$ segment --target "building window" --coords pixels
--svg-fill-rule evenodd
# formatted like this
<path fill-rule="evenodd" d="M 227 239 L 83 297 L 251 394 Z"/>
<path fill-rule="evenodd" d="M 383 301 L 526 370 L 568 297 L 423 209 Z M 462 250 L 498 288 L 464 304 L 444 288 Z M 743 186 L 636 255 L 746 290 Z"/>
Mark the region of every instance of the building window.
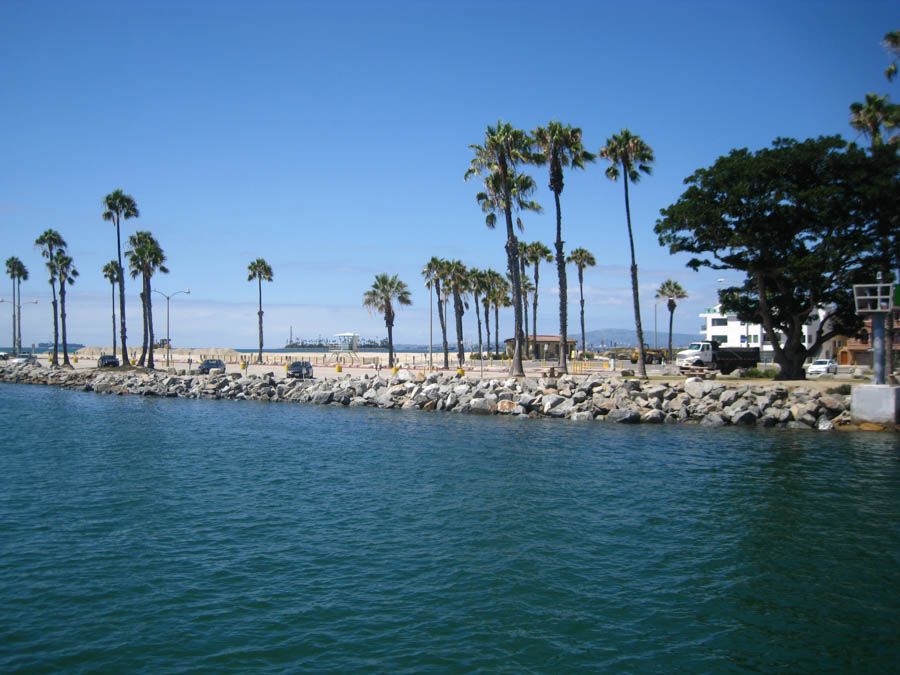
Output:
<path fill-rule="evenodd" d="M 752 335 L 751 338 L 751 342 L 755 344 L 757 344 L 759 341 L 759 336 L 757 335 Z"/>
<path fill-rule="evenodd" d="M 727 326 L 727 318 L 714 318 L 710 320 L 713 327 L 718 327 Z"/>
<path fill-rule="evenodd" d="M 721 343 L 726 343 L 727 341 L 727 336 L 725 335 L 713 335 L 711 339 L 714 341 Z"/>

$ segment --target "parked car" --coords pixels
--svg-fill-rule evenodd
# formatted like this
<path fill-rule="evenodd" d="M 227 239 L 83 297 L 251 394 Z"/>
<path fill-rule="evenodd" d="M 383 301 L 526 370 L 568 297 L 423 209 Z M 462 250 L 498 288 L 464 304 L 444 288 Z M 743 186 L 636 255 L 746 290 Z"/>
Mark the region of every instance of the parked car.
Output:
<path fill-rule="evenodd" d="M 286 373 L 286 377 L 291 378 L 295 378 L 306 379 L 314 377 L 312 364 L 307 361 L 293 361 L 288 367 Z"/>
<path fill-rule="evenodd" d="M 4 361 L 8 359 L 9 358 L 9 354 L 5 352 L 0 352 L 0 361 Z"/>
<path fill-rule="evenodd" d="M 9 361 L 12 364 L 19 364 L 23 363 L 34 364 L 38 364 L 38 359 L 34 356 L 30 354 L 20 354 L 10 358 Z"/>
<path fill-rule="evenodd" d="M 97 368 L 104 368 L 117 367 L 120 365 L 119 361 L 115 356 L 111 355 L 101 355 L 98 360 L 97 364 Z"/>
<path fill-rule="evenodd" d="M 808 366 L 807 375 L 837 374 L 837 363 L 832 359 L 818 359 Z"/>
<path fill-rule="evenodd" d="M 225 369 L 226 366 L 223 360 L 219 359 L 204 359 L 201 363 L 197 371 L 201 374 L 209 374 L 211 369 Z"/>

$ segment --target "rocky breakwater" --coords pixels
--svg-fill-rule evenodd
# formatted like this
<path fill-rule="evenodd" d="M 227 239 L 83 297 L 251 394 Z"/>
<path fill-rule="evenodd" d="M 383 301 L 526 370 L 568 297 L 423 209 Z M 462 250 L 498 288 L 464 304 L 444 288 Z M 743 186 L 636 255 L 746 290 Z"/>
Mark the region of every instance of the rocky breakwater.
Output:
<path fill-rule="evenodd" d="M 354 407 L 361 406 L 490 415 L 541 417 L 626 424 L 665 424 L 692 423 L 712 427 L 731 425 L 827 430 L 850 427 L 849 396 L 823 394 L 805 387 L 776 384 L 749 385 L 696 378 L 666 382 L 656 382 L 595 375 L 542 378 L 469 379 L 458 375 L 413 373 L 403 370 L 388 376 L 339 377 L 325 380 L 288 380 L 269 374 L 246 376 L 213 371 L 210 375 L 190 375 L 132 370 L 58 370 L 35 365 L 0 366 L 1 381 L 51 385 L 76 390 L 104 394 L 311 403 Z"/>

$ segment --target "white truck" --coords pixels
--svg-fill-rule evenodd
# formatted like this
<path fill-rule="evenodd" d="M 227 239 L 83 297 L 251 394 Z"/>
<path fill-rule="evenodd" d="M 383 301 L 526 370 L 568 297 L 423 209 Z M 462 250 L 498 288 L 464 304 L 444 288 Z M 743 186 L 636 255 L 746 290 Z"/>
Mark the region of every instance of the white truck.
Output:
<path fill-rule="evenodd" d="M 701 366 L 711 370 L 717 370 L 726 375 L 739 368 L 751 368 L 756 366 L 759 360 L 759 348 L 731 348 L 721 347 L 717 341 L 698 341 L 690 344 L 688 348 L 679 352 L 676 357 L 676 366 L 682 371 L 688 368 Z"/>

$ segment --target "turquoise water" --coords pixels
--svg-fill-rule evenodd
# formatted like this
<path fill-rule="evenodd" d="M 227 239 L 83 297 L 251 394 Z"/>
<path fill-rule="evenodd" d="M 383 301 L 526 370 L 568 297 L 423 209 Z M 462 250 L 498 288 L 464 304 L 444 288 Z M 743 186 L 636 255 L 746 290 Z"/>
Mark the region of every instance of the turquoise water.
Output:
<path fill-rule="evenodd" d="M 557 672 L 587 669 L 638 672 L 772 670 L 897 672 L 900 661 L 900 450 L 896 435 L 622 426 L 279 404 L 107 397 L 21 385 L 0 385 L 0 414 L 5 421 L 0 456 L 0 672 L 161 672 L 440 671 Z"/>

